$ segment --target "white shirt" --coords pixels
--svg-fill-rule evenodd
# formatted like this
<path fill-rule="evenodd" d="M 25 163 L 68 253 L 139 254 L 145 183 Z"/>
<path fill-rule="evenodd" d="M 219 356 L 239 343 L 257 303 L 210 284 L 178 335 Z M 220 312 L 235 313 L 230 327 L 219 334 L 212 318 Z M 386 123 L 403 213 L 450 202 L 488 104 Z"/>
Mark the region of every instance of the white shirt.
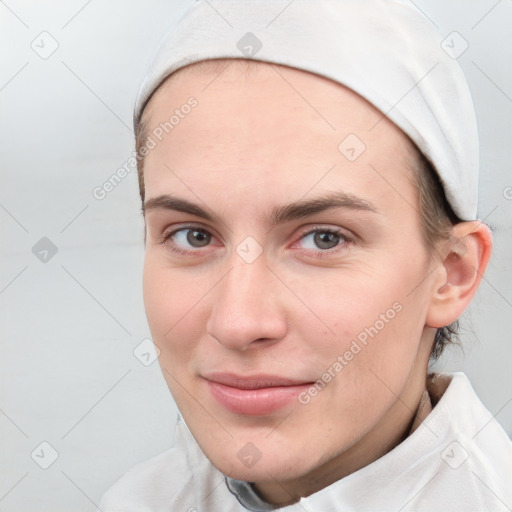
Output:
<path fill-rule="evenodd" d="M 376 461 L 295 504 L 278 509 L 287 512 L 357 512 L 392 512 L 473 511 L 498 512 L 512 511 L 512 443 L 506 433 L 480 401 L 464 373 L 455 373 L 442 397 L 432 411 L 413 433 L 391 451 Z M 176 428 L 176 440 L 173 448 L 132 468 L 106 492 L 99 507 L 104 512 L 238 512 L 247 510 L 228 488 L 226 478 L 209 461 L 201 451 L 183 420 L 179 417 Z M 259 509 L 251 499 L 251 487 L 243 484 L 241 492 L 250 491 L 245 505 L 264 511 L 264 503 Z M 236 488 L 236 481 L 229 481 L 230 487 Z"/>

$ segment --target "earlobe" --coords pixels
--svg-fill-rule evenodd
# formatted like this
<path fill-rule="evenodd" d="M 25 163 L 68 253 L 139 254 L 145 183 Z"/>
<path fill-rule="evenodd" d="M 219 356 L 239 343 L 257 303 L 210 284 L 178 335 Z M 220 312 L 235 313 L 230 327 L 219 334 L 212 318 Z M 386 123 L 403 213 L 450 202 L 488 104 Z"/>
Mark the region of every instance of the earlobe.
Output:
<path fill-rule="evenodd" d="M 428 327 L 439 328 L 450 324 L 460 317 L 475 295 L 490 258 L 492 247 L 492 237 L 489 228 L 479 220 L 470 222 L 462 222 L 454 226 L 452 236 L 441 248 L 441 264 L 443 272 L 439 274 L 442 278 L 434 286 L 431 300 L 426 320 Z"/>

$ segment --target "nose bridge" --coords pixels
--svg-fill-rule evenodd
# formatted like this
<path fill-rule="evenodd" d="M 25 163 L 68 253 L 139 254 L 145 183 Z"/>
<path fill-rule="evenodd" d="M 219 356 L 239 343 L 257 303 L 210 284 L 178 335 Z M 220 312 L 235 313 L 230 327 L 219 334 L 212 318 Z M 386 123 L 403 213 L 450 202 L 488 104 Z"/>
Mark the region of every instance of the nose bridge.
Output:
<path fill-rule="evenodd" d="M 234 299 L 238 296 L 243 299 L 247 305 L 249 300 L 254 297 L 257 291 L 256 288 L 263 283 L 265 279 L 264 274 L 267 269 L 265 264 L 264 266 L 261 261 L 257 263 L 234 262 L 225 282 L 224 287 L 225 296 L 234 295 Z"/>
<path fill-rule="evenodd" d="M 233 266 L 216 289 L 207 329 L 210 334 L 222 344 L 232 349 L 246 349 L 253 341 L 262 340 L 276 340 L 282 337 L 287 329 L 283 311 L 279 303 L 279 298 L 272 284 L 274 280 L 271 272 L 263 258 L 259 258 L 251 263 L 243 262 L 235 255 Z"/>

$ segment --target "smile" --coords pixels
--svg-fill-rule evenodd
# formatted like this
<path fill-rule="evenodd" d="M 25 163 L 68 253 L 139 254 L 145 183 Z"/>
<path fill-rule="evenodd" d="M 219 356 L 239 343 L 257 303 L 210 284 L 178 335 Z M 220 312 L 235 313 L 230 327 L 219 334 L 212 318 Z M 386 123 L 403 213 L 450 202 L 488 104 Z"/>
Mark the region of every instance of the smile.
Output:
<path fill-rule="evenodd" d="M 296 400 L 297 396 L 303 391 L 310 387 L 312 383 L 268 375 L 244 376 L 237 376 L 232 374 L 218 373 L 205 377 L 206 383 L 210 393 L 217 402 L 226 409 L 233 413 L 251 416 L 266 415 L 283 408 Z"/>

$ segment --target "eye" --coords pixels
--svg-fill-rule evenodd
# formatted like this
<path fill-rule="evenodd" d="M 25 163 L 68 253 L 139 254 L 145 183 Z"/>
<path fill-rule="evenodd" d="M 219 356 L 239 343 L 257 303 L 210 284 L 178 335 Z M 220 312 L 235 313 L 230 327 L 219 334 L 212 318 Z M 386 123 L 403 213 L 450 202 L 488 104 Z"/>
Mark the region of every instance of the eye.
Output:
<path fill-rule="evenodd" d="M 318 229 L 308 233 L 300 239 L 299 244 L 302 249 L 319 250 L 325 251 L 336 247 L 343 243 L 348 241 L 348 238 L 338 231 L 330 229 Z"/>
<path fill-rule="evenodd" d="M 207 231 L 200 228 L 183 228 L 172 232 L 165 236 L 164 243 L 170 241 L 176 246 L 182 249 L 189 249 L 206 247 L 211 243 L 212 235 Z"/>

